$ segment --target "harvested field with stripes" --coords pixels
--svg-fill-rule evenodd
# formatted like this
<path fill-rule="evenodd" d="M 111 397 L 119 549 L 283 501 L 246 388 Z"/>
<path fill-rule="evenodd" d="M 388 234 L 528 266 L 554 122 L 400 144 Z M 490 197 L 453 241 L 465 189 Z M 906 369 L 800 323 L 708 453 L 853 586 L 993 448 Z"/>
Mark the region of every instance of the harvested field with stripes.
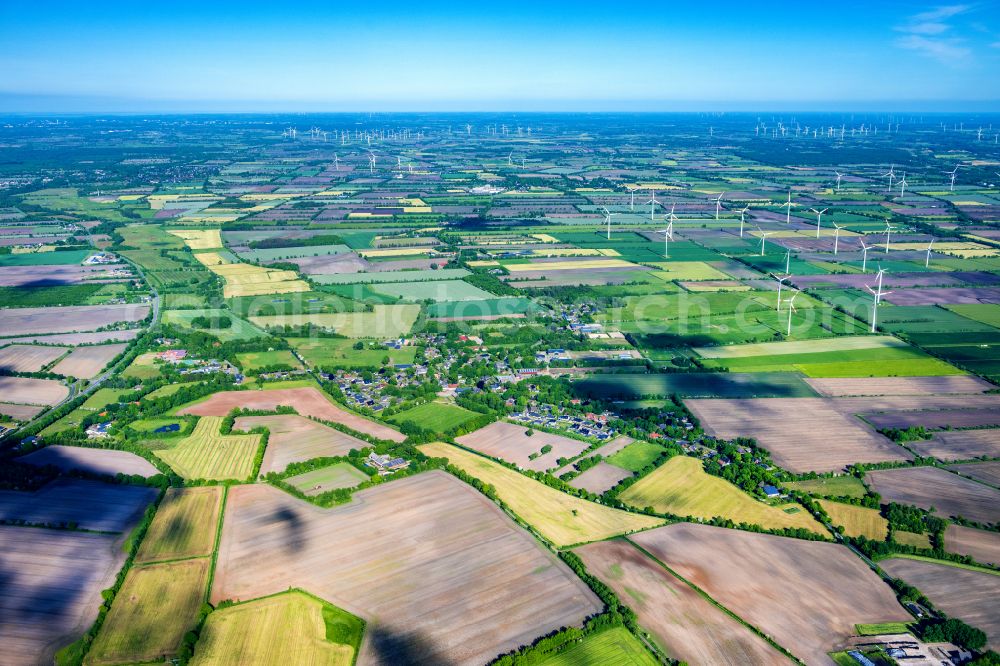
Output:
<path fill-rule="evenodd" d="M 222 480 L 226 479 L 245 480 L 252 474 L 254 458 L 262 436 L 256 434 L 238 435 L 223 435 L 219 433 L 224 417 L 205 416 L 200 419 L 192 433 L 171 448 L 154 451 L 156 455 L 173 468 L 178 474 L 187 479 L 199 479 Z"/>
<path fill-rule="evenodd" d="M 414 663 L 482 663 L 562 626 L 578 625 L 601 606 L 596 597 L 570 570 L 484 496 L 443 472 L 435 470 L 359 492 L 350 504 L 323 510 L 264 485 L 238 486 L 230 490 L 211 600 L 248 600 L 299 586 L 369 622 L 359 664 L 395 663 L 405 656 Z"/>
<path fill-rule="evenodd" d="M 120 536 L 91 534 L 69 531 L 6 526 L 0 526 L 0 577 L 3 581 L 3 592 L 0 596 L 0 642 L 3 646 L 3 663 L 8 666 L 32 666 L 53 661 L 55 651 L 79 638 L 95 622 L 102 600 L 101 591 L 111 586 L 125 559 Z"/>
<path fill-rule="evenodd" d="M 147 460 L 133 453 L 109 449 L 101 449 L 73 446 L 51 445 L 19 458 L 18 461 L 40 466 L 52 465 L 64 471 L 81 470 L 91 473 L 113 476 L 118 473 L 148 477 L 156 475 L 160 472 Z"/>
<path fill-rule="evenodd" d="M 1000 533 L 952 524 L 949 524 L 945 531 L 944 542 L 946 551 L 966 555 L 981 563 L 1000 566 Z"/>
<path fill-rule="evenodd" d="M 345 456 L 352 449 L 360 450 L 371 445 L 365 441 L 298 415 L 269 415 L 240 417 L 235 420 L 233 430 L 245 431 L 262 426 L 267 427 L 270 433 L 267 447 L 261 468 L 261 473 L 280 472 L 293 462 L 300 462 L 320 457 Z"/>
<path fill-rule="evenodd" d="M 16 400 L 18 404 L 47 405 L 55 405 L 67 397 L 69 393 L 69 389 L 59 381 L 47 379 L 39 379 L 24 377 L 18 377 L 0 376 L 0 395 L 8 399 Z"/>
<path fill-rule="evenodd" d="M 0 371 L 15 372 L 37 372 L 65 354 L 69 350 L 61 347 L 22 345 L 11 345 L 0 349 Z"/>
<path fill-rule="evenodd" d="M 135 561 L 141 563 L 210 555 L 213 549 L 223 493 L 222 487 L 215 486 L 184 488 L 169 488 L 157 509 L 156 515 L 145 536 Z"/>
<path fill-rule="evenodd" d="M 948 469 L 986 484 L 996 487 L 1000 487 L 1000 462 L 984 462 L 971 464 L 949 466 Z"/>
<path fill-rule="evenodd" d="M 693 664 L 725 664 L 734 666 L 746 664 L 789 664 L 789 660 L 771 645 L 706 600 L 688 585 L 671 574 L 658 563 L 626 541 L 615 540 L 589 544 L 573 550 L 584 562 L 589 572 L 611 587 L 626 604 L 636 612 L 640 626 L 651 633 L 655 643 L 671 658 Z"/>
<path fill-rule="evenodd" d="M 513 463 L 524 469 L 544 471 L 558 466 L 558 458 L 572 458 L 581 454 L 590 444 L 559 435 L 535 430 L 529 437 L 526 433 L 531 428 L 526 425 L 497 421 L 471 433 L 459 437 L 455 440 L 461 445 L 480 452 L 486 455 Z M 552 447 L 548 453 L 541 453 L 541 449 L 546 446 Z M 533 454 L 539 454 L 532 459 Z"/>
<path fill-rule="evenodd" d="M 1000 457 L 1000 429 L 986 429 L 982 430 L 947 431 L 935 433 L 931 439 L 909 442 L 908 446 L 922 456 L 931 456 L 943 461 L 961 460 L 970 459 L 983 456 L 991 458 Z"/>
<path fill-rule="evenodd" d="M 398 442 L 402 442 L 406 437 L 400 432 L 356 414 L 349 412 L 335 404 L 328 396 L 315 386 L 302 388 L 278 389 L 255 391 L 225 391 L 214 394 L 207 400 L 181 410 L 179 414 L 192 414 L 202 416 L 225 416 L 235 408 L 245 408 L 257 410 L 272 410 L 281 405 L 294 407 L 301 416 L 310 416 L 342 424 L 356 431 L 382 439 Z"/>
<path fill-rule="evenodd" d="M 92 331 L 119 322 L 135 322 L 143 320 L 150 313 L 150 306 L 133 304 L 110 305 L 76 306 L 27 308 L 10 308 L 0 310 L 0 329 L 6 336 L 15 336 L 44 333 L 68 333 L 82 331 Z"/>
<path fill-rule="evenodd" d="M 854 537 L 862 536 L 874 540 L 885 540 L 888 528 L 888 521 L 882 517 L 877 509 L 820 499 L 818 502 L 830 517 L 832 525 L 844 527 L 846 535 Z"/>
<path fill-rule="evenodd" d="M 938 516 L 943 517 L 958 516 L 984 524 L 1000 523 L 1000 491 L 936 467 L 915 467 L 869 471 L 866 477 L 867 483 L 886 500 L 906 504 L 911 504 L 928 510 L 933 506 Z"/>
<path fill-rule="evenodd" d="M 854 633 L 854 624 L 912 620 L 911 616 L 898 603 L 890 587 L 882 583 L 877 575 L 847 549 L 837 544 L 809 541 L 694 524 L 675 524 L 629 537 L 676 573 L 702 590 L 720 604 L 765 633 L 798 658 L 809 664 L 828 663 L 827 653 L 840 648 Z"/>
<path fill-rule="evenodd" d="M 90 379 L 97 375 L 108 363 L 126 349 L 127 343 L 79 347 L 75 349 L 64 359 L 51 369 L 53 373 L 84 379 Z"/>
<path fill-rule="evenodd" d="M 568 483 L 573 487 L 597 494 L 601 494 L 612 488 L 625 479 L 634 476 L 632 472 L 602 461 L 575 477 Z"/>
<path fill-rule="evenodd" d="M 977 377 L 969 375 L 948 375 L 925 377 L 870 377 L 848 378 L 804 378 L 806 382 L 820 394 L 829 397 L 904 395 L 930 395 L 980 393 L 996 388 L 987 382 Z"/>

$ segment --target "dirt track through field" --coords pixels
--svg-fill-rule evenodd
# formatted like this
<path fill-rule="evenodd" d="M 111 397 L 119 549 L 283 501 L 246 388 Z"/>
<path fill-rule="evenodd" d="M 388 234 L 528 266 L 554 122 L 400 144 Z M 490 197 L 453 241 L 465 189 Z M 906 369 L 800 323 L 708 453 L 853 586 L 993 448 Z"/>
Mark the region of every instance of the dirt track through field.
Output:
<path fill-rule="evenodd" d="M 265 485 L 237 486 L 230 491 L 211 600 L 254 598 L 298 586 L 369 621 L 359 664 L 422 663 L 480 664 L 562 626 L 578 625 L 601 606 L 595 596 L 566 566 L 507 518 L 497 506 L 471 488 L 443 472 L 435 471 L 391 482 L 356 494 L 351 504 L 325 511 Z"/>

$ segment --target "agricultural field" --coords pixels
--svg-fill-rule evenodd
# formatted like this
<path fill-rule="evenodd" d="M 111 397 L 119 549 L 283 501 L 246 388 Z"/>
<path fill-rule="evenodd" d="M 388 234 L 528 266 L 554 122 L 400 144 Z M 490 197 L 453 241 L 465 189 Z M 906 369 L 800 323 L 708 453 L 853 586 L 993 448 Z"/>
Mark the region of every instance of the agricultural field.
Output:
<path fill-rule="evenodd" d="M 974 570 L 956 567 L 932 561 L 903 558 L 891 558 L 880 562 L 880 566 L 890 575 L 903 580 L 923 592 L 935 606 L 951 617 L 958 618 L 986 633 L 988 640 L 988 648 L 996 650 L 1000 645 L 1000 617 L 996 612 L 996 600 L 1000 594 L 1000 573 L 988 570 Z"/>
<path fill-rule="evenodd" d="M 821 496 L 861 498 L 865 495 L 866 489 L 862 481 L 856 477 L 849 475 L 839 475 L 831 477 L 822 477 L 814 479 L 789 482 L 782 484 L 789 489 Z"/>
<path fill-rule="evenodd" d="M 827 397 L 923 395 L 964 394 L 982 393 L 993 389 L 992 385 L 977 377 L 965 375 L 952 375 L 950 376 L 915 377 L 889 377 L 877 378 L 869 377 L 847 378 L 808 378 L 804 380 L 821 395 Z"/>
<path fill-rule="evenodd" d="M 398 413 L 388 418 L 390 422 L 400 425 L 409 424 L 438 433 L 446 433 L 479 415 L 456 405 L 436 402 L 429 402 Z"/>
<path fill-rule="evenodd" d="M 166 310 L 162 313 L 163 323 L 190 329 L 194 328 L 192 321 L 199 317 L 205 318 L 212 322 L 219 322 L 226 318 L 231 322 L 229 327 L 215 325 L 207 329 L 197 329 L 212 334 L 222 341 L 243 340 L 251 339 L 263 336 L 263 331 L 252 324 L 242 319 L 229 310 L 211 309 L 189 309 L 185 310 Z"/>
<path fill-rule="evenodd" d="M 213 549 L 223 496 L 222 487 L 168 488 L 136 556 L 136 563 L 146 563 L 210 555 Z"/>
<path fill-rule="evenodd" d="M 156 491 L 150 487 L 110 484 L 84 479 L 60 478 L 49 483 L 36 491 L 0 490 L 0 521 L 23 521 L 30 524 L 63 526 L 73 524 L 79 529 L 100 532 L 122 533 L 130 529 L 142 514 L 146 507 L 156 496 Z"/>
<path fill-rule="evenodd" d="M 635 398 L 648 395 L 694 397 L 743 398 L 796 397 L 813 397 L 817 394 L 806 384 L 798 373 L 731 373 L 630 374 L 598 375 L 588 377 L 577 382 L 578 388 L 585 394 L 601 398 Z"/>
<path fill-rule="evenodd" d="M 364 624 L 361 620 L 300 591 L 292 591 L 265 598 L 235 605 L 213 612 L 207 620 L 196 646 L 192 664 L 206 666 L 242 666 L 281 663 L 340 666 L 352 666 L 359 647 Z"/>
<path fill-rule="evenodd" d="M 417 349 L 413 346 L 406 346 L 400 349 L 385 348 L 357 350 L 353 348 L 355 341 L 336 338 L 287 338 L 288 342 L 309 365 L 315 368 L 380 368 L 384 359 L 388 358 L 391 364 L 413 364 Z"/>
<path fill-rule="evenodd" d="M 602 461 L 581 473 L 570 481 L 568 485 L 596 494 L 602 494 L 617 485 L 622 481 L 633 476 L 632 472 Z"/>
<path fill-rule="evenodd" d="M 265 485 L 237 486 L 230 490 L 211 598 L 247 601 L 295 587 L 303 589 L 367 621 L 360 663 L 392 663 L 403 654 L 418 662 L 481 663 L 560 627 L 577 625 L 601 607 L 596 597 L 570 570 L 480 493 L 442 472 L 428 472 L 358 492 L 350 504 L 322 510 Z M 504 609 L 504 623 L 495 623 L 497 608 Z"/>
<path fill-rule="evenodd" d="M 308 496 L 316 495 L 337 489 L 354 487 L 369 479 L 369 476 L 349 463 L 341 462 L 329 466 L 307 472 L 287 478 L 285 482 L 291 485 Z"/>
<path fill-rule="evenodd" d="M 655 444 L 643 441 L 635 441 L 608 457 L 607 462 L 612 465 L 633 472 L 638 472 L 652 463 L 662 455 L 664 451 L 663 447 Z"/>
<path fill-rule="evenodd" d="M 68 396 L 69 390 L 62 382 L 54 380 L 19 377 L 0 376 L 0 396 L 16 399 L 18 402 L 12 404 L 42 405 L 51 406 L 60 402 Z"/>
<path fill-rule="evenodd" d="M 590 444 L 585 442 L 554 434 L 540 431 L 533 431 L 529 426 L 498 421 L 455 439 L 457 443 L 486 455 L 513 463 L 521 468 L 542 471 L 557 467 L 559 458 L 573 458 L 581 454 Z M 549 451 L 542 453 L 543 447 L 550 447 Z"/>
<path fill-rule="evenodd" d="M 652 527 L 663 522 L 656 518 L 620 511 L 568 495 L 480 456 L 448 444 L 436 443 L 420 446 L 421 451 L 431 457 L 444 457 L 468 474 L 494 486 L 498 497 L 522 519 L 558 547 L 603 539 L 621 534 Z"/>
<path fill-rule="evenodd" d="M 90 331 L 121 322 L 140 322 L 150 314 L 150 306 L 131 304 L 109 305 L 77 306 L 32 308 L 31 307 L 0 309 L 0 329 L 4 336 L 15 336 L 48 333 L 66 333 Z"/>
<path fill-rule="evenodd" d="M 944 539 L 945 549 L 949 552 L 966 555 L 981 563 L 1000 567 L 1000 535 L 996 532 L 977 529 L 953 524 L 949 524 L 945 532 Z"/>
<path fill-rule="evenodd" d="M 1000 462 L 983 462 L 963 465 L 953 465 L 947 468 L 953 471 L 982 483 L 996 487 L 1000 487 Z"/>
<path fill-rule="evenodd" d="M 207 557 L 133 567 L 127 575 L 87 656 L 85 663 L 95 665 L 143 662 L 157 660 L 176 653 L 185 634 L 195 626 L 208 582 L 210 561 Z"/>
<path fill-rule="evenodd" d="M 215 393 L 206 400 L 179 410 L 177 414 L 191 414 L 199 416 L 225 416 L 236 407 L 257 410 L 273 410 L 280 405 L 294 407 L 299 415 L 313 417 L 341 424 L 355 431 L 383 439 L 399 442 L 404 440 L 405 436 L 393 429 L 347 411 L 337 405 L 317 387 L 301 387 L 303 388 L 274 389 L 259 391 L 228 391 Z"/>
<path fill-rule="evenodd" d="M 187 479 L 229 480 L 240 480 L 246 479 L 253 474 L 253 464 L 261 439 L 261 435 L 223 435 L 219 433 L 224 418 L 217 416 L 203 416 L 198 422 L 193 432 L 170 448 L 153 452 L 180 475 Z"/>
<path fill-rule="evenodd" d="M 826 653 L 838 649 L 853 633 L 855 624 L 910 620 L 911 616 L 900 606 L 892 592 L 862 561 L 845 548 L 836 544 L 808 541 L 694 524 L 676 524 L 631 536 L 632 540 L 671 570 L 748 623 L 772 637 L 778 644 L 806 663 L 826 663 Z"/>
<path fill-rule="evenodd" d="M 863 536 L 872 540 L 881 541 L 887 539 L 888 521 L 882 517 L 877 509 L 826 500 L 817 501 L 830 517 L 832 525 L 844 528 L 844 534 L 853 537 Z"/>
<path fill-rule="evenodd" d="M 263 328 L 289 326 L 302 326 L 308 324 L 333 331 L 348 338 L 375 338 L 384 339 L 404 336 L 411 330 L 420 312 L 420 306 L 415 304 L 389 305 L 375 304 L 371 312 L 345 312 L 322 314 L 281 315 L 271 316 L 254 316 L 249 319 L 252 323 Z"/>
<path fill-rule="evenodd" d="M 436 302 L 448 302 L 485 300 L 493 298 L 492 294 L 461 280 L 442 280 L 438 281 L 387 283 L 381 283 L 374 287 L 374 291 L 408 302 L 423 302 L 429 300 Z"/>
<path fill-rule="evenodd" d="M 15 344 L 0 349 L 0 371 L 11 372 L 38 372 L 64 355 L 68 350 L 62 347 L 21 345 Z"/>
<path fill-rule="evenodd" d="M 789 660 L 764 640 L 701 596 L 691 587 L 670 573 L 657 562 L 626 541 L 613 540 L 588 544 L 574 550 L 587 567 L 588 571 L 613 589 L 622 601 L 636 612 L 640 626 L 651 634 L 653 640 L 669 657 L 689 663 L 720 664 L 787 664 Z"/>
<path fill-rule="evenodd" d="M 639 509 L 650 506 L 660 513 L 709 519 L 718 516 L 739 523 L 756 524 L 766 529 L 801 528 L 825 535 L 826 531 L 808 512 L 796 503 L 770 504 L 757 500 L 725 480 L 705 473 L 701 459 L 685 456 L 675 456 L 619 495 L 619 500 Z"/>
<path fill-rule="evenodd" d="M 539 663 L 545 666 L 576 666 L 580 664 L 600 664 L 604 666 L 655 666 L 658 662 L 648 651 L 645 646 L 624 627 L 616 627 L 586 636 L 580 643 Z"/>
<path fill-rule="evenodd" d="M 907 468 L 869 471 L 866 476 L 866 482 L 885 499 L 904 504 L 911 504 L 928 510 L 933 507 L 939 517 L 958 516 L 984 524 L 1000 523 L 1000 490 L 965 478 L 937 467 L 915 467 Z"/>
<path fill-rule="evenodd" d="M 237 357 L 240 362 L 242 370 L 246 373 L 254 373 L 262 369 L 274 366 L 287 366 L 292 369 L 300 369 L 302 366 L 292 353 L 286 350 L 275 350 L 277 351 L 249 352 L 238 354 Z"/>
<path fill-rule="evenodd" d="M 909 447 L 922 456 L 931 456 L 943 461 L 963 460 L 981 457 L 995 458 L 1000 456 L 1000 429 L 984 429 L 982 430 L 965 430 L 937 432 L 928 440 L 922 440 L 908 443 Z"/>
<path fill-rule="evenodd" d="M 102 600 L 101 591 L 111 586 L 125 559 L 121 536 L 27 527 L 0 526 L 0 558 L 4 580 L 4 592 L 0 597 L 0 639 L 3 645 L 3 662 L 12 666 L 31 666 L 41 663 L 52 663 L 55 651 L 78 639 L 96 619 Z"/>
<path fill-rule="evenodd" d="M 126 349 L 127 343 L 105 345 L 78 347 L 50 370 L 56 374 L 85 379 L 91 379 L 101 372 L 105 366 Z"/>
<path fill-rule="evenodd" d="M 124 451 L 59 445 L 50 445 L 26 455 L 19 457 L 17 461 L 39 466 L 53 466 L 63 471 L 80 470 L 93 474 L 113 476 L 119 474 L 152 477 L 160 472 L 149 462 L 136 454 Z"/>
<path fill-rule="evenodd" d="M 321 457 L 344 456 L 352 449 L 360 450 L 369 446 L 368 442 L 298 415 L 290 414 L 251 416 L 240 416 L 234 421 L 233 431 L 247 431 L 257 427 L 266 427 L 269 431 L 269 440 L 261 468 L 261 474 L 283 471 L 289 464 Z"/>

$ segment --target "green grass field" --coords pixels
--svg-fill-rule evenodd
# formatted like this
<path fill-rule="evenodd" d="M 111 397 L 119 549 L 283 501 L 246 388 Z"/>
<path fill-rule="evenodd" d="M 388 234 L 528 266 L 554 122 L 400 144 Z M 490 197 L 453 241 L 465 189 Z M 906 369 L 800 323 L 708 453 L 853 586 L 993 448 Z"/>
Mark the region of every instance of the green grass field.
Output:
<path fill-rule="evenodd" d="M 216 309 L 192 309 L 190 310 L 165 310 L 162 314 L 163 323 L 175 325 L 185 328 L 202 331 L 213 335 L 224 342 L 251 339 L 260 337 L 264 334 L 259 328 L 240 318 L 234 313 L 228 310 Z M 231 319 L 231 327 L 225 328 L 194 329 L 191 322 L 196 317 L 206 317 L 210 319 L 225 317 Z"/>
<path fill-rule="evenodd" d="M 888 521 L 882 517 L 877 509 L 847 504 L 822 499 L 817 501 L 830 517 L 833 525 L 843 527 L 846 535 L 854 537 L 864 536 L 869 539 L 881 541 L 886 539 L 888 527 Z"/>
<path fill-rule="evenodd" d="M 420 450 L 430 457 L 442 457 L 472 476 L 494 487 L 498 497 L 522 519 L 558 547 L 598 540 L 655 526 L 663 522 L 659 519 L 618 510 L 571 496 L 485 458 L 448 444 L 435 443 L 419 446 Z"/>
<path fill-rule="evenodd" d="M 222 487 L 172 488 L 168 489 L 144 538 L 136 557 L 136 563 L 142 563 L 210 555 L 213 551 L 222 497 Z"/>
<path fill-rule="evenodd" d="M 213 612 L 208 618 L 195 649 L 194 665 L 215 666 L 261 666 L 278 663 L 341 666 L 352 666 L 364 629 L 364 622 L 355 616 L 300 591 L 296 590 L 239 604 Z"/>
<path fill-rule="evenodd" d="M 455 405 L 433 402 L 416 406 L 387 418 L 391 422 L 399 425 L 409 423 L 437 433 L 444 433 L 448 432 L 478 415 L 474 412 Z"/>
<path fill-rule="evenodd" d="M 728 280 L 730 276 L 701 261 L 661 261 L 651 263 L 659 269 L 652 274 L 666 281 L 677 280 L 691 281 L 710 280 Z"/>
<path fill-rule="evenodd" d="M 893 540 L 899 543 L 919 548 L 927 549 L 931 548 L 930 538 L 928 534 L 920 533 L 916 533 L 899 530 L 893 531 Z"/>
<path fill-rule="evenodd" d="M 657 459 L 665 449 L 657 445 L 643 441 L 635 441 L 606 459 L 608 463 L 630 471 L 637 472 Z"/>
<path fill-rule="evenodd" d="M 393 338 L 403 336 L 410 331 L 420 312 L 420 306 L 415 304 L 401 305 L 373 305 L 373 312 L 351 312 L 320 314 L 288 315 L 251 317 L 251 322 L 260 327 L 285 326 L 299 326 L 310 324 L 329 329 L 350 338 Z"/>
<path fill-rule="evenodd" d="M 975 304 L 960 304 L 948 305 L 947 309 L 969 319 L 976 321 L 995 327 L 1000 328 L 1000 305 L 996 304 L 982 303 Z"/>
<path fill-rule="evenodd" d="M 287 350 L 274 350 L 276 351 L 252 352 L 240 353 L 236 355 L 244 372 L 247 373 L 253 373 L 260 369 L 278 365 L 287 366 L 293 369 L 300 369 L 301 365 L 291 352 Z"/>
<path fill-rule="evenodd" d="M 79 285 L 61 285 L 30 287 L 0 287 L 0 307 L 31 307 L 68 306 L 90 304 L 90 299 L 94 297 L 104 288 L 98 284 L 83 284 Z"/>
<path fill-rule="evenodd" d="M 197 294 L 165 294 L 161 297 L 163 298 L 162 307 L 166 310 L 182 308 L 203 308 L 207 305 L 205 297 Z"/>
<path fill-rule="evenodd" d="M 0 267 L 29 266 L 58 265 L 69 265 L 80 264 L 95 251 L 88 249 L 86 250 L 73 250 L 46 252 L 33 252 L 29 253 L 0 255 Z"/>
<path fill-rule="evenodd" d="M 500 315 L 514 315 L 530 313 L 537 310 L 538 306 L 528 299 L 519 297 L 504 297 L 470 301 L 441 302 L 432 304 L 427 306 L 427 316 L 431 318 L 447 318 L 458 317 L 469 318 L 492 317 Z"/>
<path fill-rule="evenodd" d="M 102 388 L 91 394 L 83 404 L 43 429 L 40 434 L 44 436 L 64 431 L 79 426 L 83 419 L 103 409 L 108 405 L 118 401 L 120 396 L 129 392 L 124 390 Z"/>
<path fill-rule="evenodd" d="M 790 482 L 782 484 L 790 489 L 822 496 L 859 498 L 864 496 L 866 489 L 862 481 L 856 477 L 847 475 Z"/>
<path fill-rule="evenodd" d="M 204 557 L 174 562 L 133 567 L 127 575 L 85 660 L 86 664 L 114 664 L 148 662 L 175 654 L 186 632 L 194 628 L 206 592 L 210 559 Z"/>
<path fill-rule="evenodd" d="M 461 280 L 444 280 L 438 281 L 387 283 L 378 284 L 373 288 L 376 292 L 401 299 L 410 302 L 422 302 L 429 299 L 438 302 L 474 301 L 478 300 L 493 299 L 494 295 L 470 284 Z"/>
<path fill-rule="evenodd" d="M 885 622 L 887 623 L 863 624 L 859 624 L 855 625 L 855 630 L 859 636 L 870 636 L 884 634 L 894 634 L 909 633 L 911 630 L 908 623 L 900 622 Z"/>
<path fill-rule="evenodd" d="M 260 435 L 255 434 L 237 435 L 220 435 L 220 428 L 224 417 L 205 416 L 200 418 L 193 432 L 189 436 L 182 439 L 175 447 L 154 452 L 180 475 L 187 479 L 202 479 L 221 480 L 228 479 L 243 480 L 248 478 L 253 471 L 253 462 L 260 440 Z"/>
<path fill-rule="evenodd" d="M 285 481 L 307 495 L 314 495 L 336 489 L 353 487 L 369 479 L 368 475 L 347 462 L 340 462 L 335 464 L 288 478 Z"/>
<path fill-rule="evenodd" d="M 686 456 L 676 456 L 636 483 L 619 496 L 620 500 L 638 508 L 651 506 L 658 512 L 709 519 L 717 516 L 739 522 L 759 525 L 767 529 L 802 528 L 821 534 L 825 533 L 823 527 L 807 512 L 796 504 L 772 505 L 757 500 L 724 479 L 705 473 L 701 460 Z"/>
<path fill-rule="evenodd" d="M 589 635 L 565 651 L 537 663 L 541 666 L 654 666 L 659 663 L 648 651 L 639 640 L 623 627 L 615 627 L 598 633 Z"/>
<path fill-rule="evenodd" d="M 355 340 L 336 338 L 286 338 L 289 343 L 306 361 L 310 366 L 318 368 L 377 368 L 381 366 L 384 359 L 388 357 L 391 364 L 406 364 L 413 363 L 418 347 L 407 346 L 397 350 L 380 346 L 376 349 L 354 350 Z"/>

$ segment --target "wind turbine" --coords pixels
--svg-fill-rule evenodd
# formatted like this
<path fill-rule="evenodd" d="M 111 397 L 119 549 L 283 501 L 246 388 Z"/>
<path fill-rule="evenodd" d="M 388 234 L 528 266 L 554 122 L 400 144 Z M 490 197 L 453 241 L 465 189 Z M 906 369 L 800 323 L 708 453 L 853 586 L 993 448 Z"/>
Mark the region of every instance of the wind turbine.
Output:
<path fill-rule="evenodd" d="M 792 316 L 795 310 L 793 303 L 795 299 L 800 292 L 796 291 L 787 301 L 788 311 L 787 327 L 786 332 L 786 337 L 790 337 L 791 330 Z"/>
<path fill-rule="evenodd" d="M 630 211 L 634 211 L 634 199 L 635 191 L 639 188 L 634 188 L 630 186 L 626 186 L 630 193 Z"/>
<path fill-rule="evenodd" d="M 932 238 L 928 245 L 926 250 L 925 267 L 929 267 L 929 261 L 931 256 L 932 250 L 933 245 L 936 239 Z"/>
<path fill-rule="evenodd" d="M 888 254 L 890 247 L 890 236 L 891 232 L 894 228 L 887 220 L 886 225 L 886 238 L 885 253 Z"/>
<path fill-rule="evenodd" d="M 841 180 L 843 176 L 844 175 L 840 173 L 835 171 L 836 177 L 836 190 L 839 194 L 841 184 Z"/>
<path fill-rule="evenodd" d="M 957 171 L 961 165 L 957 165 L 951 172 L 945 172 L 950 174 L 950 189 L 949 191 L 953 192 L 957 173 Z"/>
<path fill-rule="evenodd" d="M 885 270 L 880 267 L 876 276 L 877 282 L 877 286 L 875 290 L 870 286 L 866 284 L 866 288 L 873 294 L 874 298 L 872 316 L 871 332 L 875 334 L 876 330 L 877 310 L 882 296 L 893 292 L 883 292 L 882 288 L 883 278 Z"/>
<path fill-rule="evenodd" d="M 811 211 L 817 214 L 816 238 L 819 238 L 820 234 L 821 220 L 822 215 L 829 209 L 827 207 L 821 211 L 814 208 L 810 208 Z"/>
<path fill-rule="evenodd" d="M 716 199 L 716 207 L 715 220 L 718 221 L 721 208 L 721 200 L 725 193 L 726 192 L 721 192 Z"/>
<path fill-rule="evenodd" d="M 779 275 L 771 274 L 772 277 L 777 281 L 778 287 L 778 293 L 776 309 L 778 311 L 780 311 L 781 301 L 781 293 L 783 284 L 785 281 L 790 279 L 791 275 L 789 274 L 782 277 L 777 276 Z"/>
<path fill-rule="evenodd" d="M 834 253 L 835 257 L 838 253 L 839 237 L 839 232 L 843 227 L 834 222 L 832 223 L 835 228 L 835 236 Z"/>
<path fill-rule="evenodd" d="M 672 240 L 673 220 L 668 218 L 669 222 L 666 228 L 658 231 L 657 233 L 661 233 L 664 234 L 664 258 L 669 258 L 668 246 L 669 240 Z M 672 211 L 670 215 L 672 217 Z"/>
<path fill-rule="evenodd" d="M 655 198 L 655 189 L 651 191 L 651 196 L 650 200 L 646 202 L 650 205 L 650 220 L 653 221 L 655 220 L 654 214 L 655 212 L 655 204 L 662 204 Z"/>
<path fill-rule="evenodd" d="M 374 175 L 374 169 L 376 160 L 374 154 L 370 152 L 369 152 L 370 174 Z"/>
<path fill-rule="evenodd" d="M 606 207 L 602 207 L 605 213 L 607 226 L 607 237 L 610 241 L 611 229 L 611 219 L 614 214 L 609 211 Z"/>
<path fill-rule="evenodd" d="M 513 153 L 511 152 L 508 156 L 508 166 L 513 166 L 512 157 Z"/>
<path fill-rule="evenodd" d="M 863 250 L 863 264 L 862 269 L 863 273 L 866 273 L 866 269 L 867 255 L 868 251 L 872 246 L 866 245 L 863 239 L 859 239 Z"/>
<path fill-rule="evenodd" d="M 790 210 L 792 206 L 791 197 L 791 190 L 789 190 L 788 195 L 788 199 L 786 203 L 781 206 L 786 208 L 786 224 L 790 224 Z"/>
<path fill-rule="evenodd" d="M 888 172 L 882 175 L 882 177 L 889 177 L 889 183 L 886 191 L 891 191 L 894 178 L 895 178 L 894 163 Z"/>
<path fill-rule="evenodd" d="M 766 238 L 776 232 L 765 232 L 758 226 L 757 228 L 760 233 L 761 243 L 761 249 L 760 256 L 765 256 L 765 250 Z"/>
<path fill-rule="evenodd" d="M 906 174 L 904 171 L 902 178 L 898 183 L 901 187 L 900 198 L 904 197 L 905 189 L 907 184 L 906 179 Z"/>
<path fill-rule="evenodd" d="M 334 159 L 334 166 L 336 171 L 339 171 L 339 156 L 335 154 Z"/>
<path fill-rule="evenodd" d="M 786 274 L 790 274 L 790 248 L 787 248 L 785 257 L 786 263 L 786 271 L 785 269 Z"/>
<path fill-rule="evenodd" d="M 740 237 L 742 238 L 744 237 L 744 233 L 745 213 L 749 210 L 750 206 L 748 203 L 744 208 L 740 210 L 740 218 L 741 222 L 740 231 Z"/>

